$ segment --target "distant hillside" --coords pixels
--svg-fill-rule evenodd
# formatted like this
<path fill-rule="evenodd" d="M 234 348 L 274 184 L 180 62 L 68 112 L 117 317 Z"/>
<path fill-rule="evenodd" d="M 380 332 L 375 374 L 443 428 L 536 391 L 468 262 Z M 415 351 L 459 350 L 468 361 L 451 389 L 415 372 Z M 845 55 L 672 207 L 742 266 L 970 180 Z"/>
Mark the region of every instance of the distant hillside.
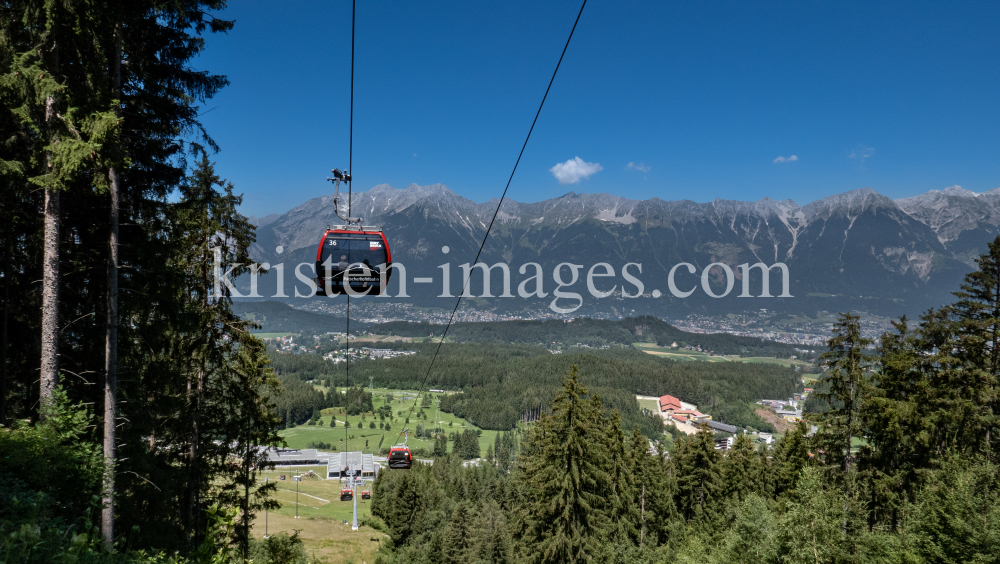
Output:
<path fill-rule="evenodd" d="M 293 308 L 283 303 L 271 301 L 256 301 L 252 302 L 241 301 L 233 303 L 234 312 L 245 318 L 252 319 L 261 324 L 260 332 L 269 333 L 293 333 L 324 334 L 328 332 L 344 332 L 346 327 L 346 320 L 340 317 L 309 312 Z M 355 320 L 351 324 L 351 333 L 366 328 L 367 324 Z"/>
<path fill-rule="evenodd" d="M 539 345 L 550 347 L 554 344 L 564 346 L 580 344 L 596 347 L 607 345 L 630 345 L 636 342 L 655 342 L 666 345 L 676 342 L 681 346 L 699 346 L 706 351 L 713 351 L 718 354 L 749 356 L 776 356 L 784 358 L 799 354 L 792 345 L 755 338 L 721 334 L 703 334 L 684 332 L 656 317 L 643 316 L 617 320 L 599 320 L 579 318 L 569 322 L 553 320 L 454 323 L 448 333 L 449 340 L 467 343 L 510 343 Z M 405 322 L 391 322 L 368 327 L 371 333 L 411 337 L 423 337 L 442 334 L 444 327 L 437 324 Z"/>

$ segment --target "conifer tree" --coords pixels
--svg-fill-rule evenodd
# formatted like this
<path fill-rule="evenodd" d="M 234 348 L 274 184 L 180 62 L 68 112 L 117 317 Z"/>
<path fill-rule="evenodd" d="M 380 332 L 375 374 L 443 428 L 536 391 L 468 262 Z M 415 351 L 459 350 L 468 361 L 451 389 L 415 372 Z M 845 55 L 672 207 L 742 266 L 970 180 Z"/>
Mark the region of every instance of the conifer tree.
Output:
<path fill-rule="evenodd" d="M 433 456 L 437 457 L 441 457 L 447 455 L 447 439 L 445 435 L 440 433 L 435 436 L 434 443 Z"/>
<path fill-rule="evenodd" d="M 721 463 L 721 474 L 723 487 L 721 493 L 726 500 L 738 506 L 750 495 L 755 492 L 759 495 L 766 491 L 764 484 L 764 471 L 760 455 L 756 450 L 749 435 L 743 434 L 737 436 L 732 448 L 726 454 Z"/>
<path fill-rule="evenodd" d="M 818 468 L 807 468 L 803 472 L 789 501 L 789 506 L 779 525 L 779 541 L 781 550 L 785 555 L 784 561 L 791 562 L 813 563 L 840 562 L 845 554 L 845 538 L 842 532 L 843 513 L 834 491 L 824 485 L 825 480 Z"/>
<path fill-rule="evenodd" d="M 634 507 L 633 516 L 638 534 L 635 544 L 641 547 L 646 544 L 648 535 L 647 528 L 647 521 L 652 515 L 652 505 L 647 506 L 647 496 L 651 496 L 654 481 L 652 468 L 658 462 L 649 452 L 650 447 L 648 441 L 641 433 L 638 426 L 634 426 L 627 447 L 627 460 L 628 472 L 632 479 L 631 503 Z"/>
<path fill-rule="evenodd" d="M 680 440 L 677 446 L 675 467 L 677 474 L 677 484 L 676 497 L 679 514 L 687 521 L 707 522 L 714 518 L 714 505 L 721 493 L 720 456 L 714 447 L 713 434 L 707 430 L 701 430 L 696 435 Z"/>
<path fill-rule="evenodd" d="M 975 259 L 977 269 L 966 275 L 959 291 L 954 293 L 958 300 L 944 309 L 952 335 L 954 356 L 962 363 L 962 374 L 957 375 L 965 390 L 959 408 L 967 411 L 967 422 L 971 428 L 964 442 L 991 458 L 996 458 L 993 452 L 1000 443 L 1000 389 L 1000 281 L 1000 235 L 988 244 L 987 252 Z"/>
<path fill-rule="evenodd" d="M 21 159 L 10 162 L 4 167 L 18 172 L 44 192 L 41 325 L 41 369 L 39 375 L 40 403 L 48 402 L 59 380 L 61 243 L 62 195 L 69 190 L 80 191 L 106 187 L 106 178 L 101 177 L 102 147 L 116 131 L 117 117 L 110 108 L 108 74 L 104 64 L 107 54 L 100 51 L 107 43 L 101 35 L 107 22 L 100 18 L 107 13 L 92 2 L 44 2 L 16 1 L 5 6 L 5 48 L 13 51 L 10 65 L 0 80 L 8 94 L 7 103 L 18 121 L 19 144 L 24 144 L 28 149 L 18 155 Z"/>
<path fill-rule="evenodd" d="M 526 529 L 522 539 L 525 557 L 532 562 L 563 563 L 588 561 L 600 552 L 599 537 L 607 528 L 607 502 L 603 497 L 609 477 L 603 463 L 608 457 L 602 438 L 603 431 L 599 426 L 602 418 L 595 402 L 586 398 L 587 390 L 579 381 L 579 369 L 574 365 L 552 403 L 552 415 L 543 414 L 536 424 L 529 439 L 530 445 L 521 459 L 527 494 L 525 511 Z"/>
<path fill-rule="evenodd" d="M 415 530 L 415 518 L 419 511 L 420 497 L 419 488 L 416 477 L 410 472 L 406 472 L 392 484 L 392 489 L 386 492 L 386 487 L 391 485 L 385 482 L 378 492 L 387 499 L 381 505 L 372 507 L 373 513 L 385 520 L 391 531 L 390 536 L 396 545 L 404 545 Z"/>
<path fill-rule="evenodd" d="M 669 541 L 669 532 L 677 517 L 677 506 L 675 502 L 676 484 L 676 475 L 673 462 L 667 458 L 667 453 L 662 443 L 657 443 L 655 452 L 644 465 L 645 471 L 646 491 L 643 499 L 646 516 L 644 522 L 649 532 L 650 538 L 643 543 L 651 545 L 655 543 L 664 544 Z"/>
<path fill-rule="evenodd" d="M 862 451 L 861 461 L 870 481 L 870 501 L 873 521 L 888 521 L 891 528 L 896 529 L 900 523 L 900 509 L 903 502 L 911 498 L 920 481 L 917 471 L 930 465 L 933 446 L 928 439 L 934 435 L 921 406 L 927 396 L 924 378 L 919 368 L 921 361 L 916 338 L 905 316 L 893 323 L 894 331 L 882 333 L 878 347 L 877 372 L 860 412 L 868 444 Z"/>
<path fill-rule="evenodd" d="M 774 516 L 768 507 L 765 499 L 755 493 L 750 493 L 740 503 L 735 522 L 727 534 L 722 547 L 723 556 L 721 560 L 735 564 L 762 564 L 777 563 L 778 551 L 776 537 L 778 532 Z"/>
<path fill-rule="evenodd" d="M 474 554 L 479 560 L 470 559 L 470 561 L 486 562 L 500 564 L 505 564 L 513 560 L 511 539 L 503 509 L 494 499 L 487 499 L 480 508 L 473 525 L 472 530 L 475 541 Z"/>
<path fill-rule="evenodd" d="M 605 436 L 609 481 L 607 494 L 612 541 L 619 545 L 638 545 L 642 528 L 638 497 L 635 486 L 637 465 L 635 456 L 628 447 L 618 413 L 615 409 L 605 420 L 606 432 Z"/>
<path fill-rule="evenodd" d="M 472 540 L 470 532 L 470 521 L 471 515 L 466 503 L 460 502 L 456 506 L 445 529 L 442 549 L 443 563 L 448 564 L 463 564 L 472 560 Z"/>
<path fill-rule="evenodd" d="M 793 491 L 803 469 L 809 465 L 812 458 L 809 449 L 806 424 L 801 422 L 795 428 L 786 433 L 784 437 L 778 442 L 773 451 L 773 461 L 771 465 L 772 486 L 774 495 L 778 497 L 788 494 Z"/>
<path fill-rule="evenodd" d="M 866 397 L 868 382 L 865 374 L 872 362 L 872 357 L 866 350 L 873 340 L 862 337 L 859 317 L 843 312 L 833 327 L 833 337 L 828 342 L 829 351 L 821 355 L 821 361 L 827 363 L 828 369 L 822 381 L 830 391 L 818 393 L 817 396 L 830 402 L 831 408 L 823 417 L 824 427 L 822 437 L 830 436 L 824 447 L 834 458 L 833 463 L 841 467 L 844 480 L 851 469 L 851 439 L 862 435 L 861 422 L 858 412 Z M 845 489 L 845 496 L 849 495 Z"/>

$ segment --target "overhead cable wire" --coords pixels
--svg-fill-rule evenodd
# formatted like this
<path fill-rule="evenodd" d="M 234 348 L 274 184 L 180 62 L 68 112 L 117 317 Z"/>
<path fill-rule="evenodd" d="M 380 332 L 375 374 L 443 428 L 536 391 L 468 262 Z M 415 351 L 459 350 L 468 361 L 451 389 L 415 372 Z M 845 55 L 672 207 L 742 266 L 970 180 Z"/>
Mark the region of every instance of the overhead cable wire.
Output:
<path fill-rule="evenodd" d="M 350 97 L 349 126 L 349 160 L 347 182 L 349 194 L 348 199 L 348 222 L 350 222 L 352 207 L 353 152 L 353 111 L 354 89 L 355 45 L 355 24 L 356 0 L 352 0 L 351 57 Z M 345 359 L 346 363 L 345 370 L 345 387 L 349 389 L 350 347 L 350 293 L 345 290 L 346 298 L 346 312 L 347 316 L 345 332 Z M 345 405 L 345 423 L 344 427 L 345 435 L 345 450 L 348 446 L 347 408 Z M 344 277 L 347 281 L 345 288 L 350 286 L 350 281 L 345 271 Z M 335 393 L 336 389 L 331 378 L 331 387 Z"/>
<path fill-rule="evenodd" d="M 542 99 L 508 180 L 472 265 L 477 264 L 499 212 L 525 150 L 562 62 L 584 10 L 587 0 L 583 0 L 582 4 Z M 423 388 L 432 370 L 439 352 L 450 327 L 453 322 L 459 306 L 466 292 L 471 281 L 471 270 L 469 276 L 464 280 L 462 293 L 459 295 L 448 322 L 436 348 L 420 387 Z M 416 398 L 407 416 L 411 413 L 416 405 Z M 397 438 L 402 435 L 401 431 Z"/>

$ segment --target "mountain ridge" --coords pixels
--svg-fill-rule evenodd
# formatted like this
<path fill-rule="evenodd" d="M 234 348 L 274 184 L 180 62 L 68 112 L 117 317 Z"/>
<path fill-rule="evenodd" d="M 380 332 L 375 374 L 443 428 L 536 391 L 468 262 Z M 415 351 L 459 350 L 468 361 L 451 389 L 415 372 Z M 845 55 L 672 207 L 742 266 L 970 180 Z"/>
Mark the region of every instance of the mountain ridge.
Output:
<path fill-rule="evenodd" d="M 690 200 L 634 199 L 605 193 L 585 194 L 571 192 L 541 202 L 523 203 L 505 197 L 481 260 L 489 264 L 500 261 L 513 265 L 536 261 L 548 271 L 562 261 L 588 265 L 605 261 L 618 268 L 629 262 L 642 263 L 662 291 L 662 283 L 673 264 L 686 261 L 700 269 L 716 262 L 730 266 L 739 285 L 738 263 L 785 263 L 793 271 L 793 296 L 806 307 L 843 307 L 843 303 L 816 304 L 806 296 L 841 296 L 849 305 L 861 299 L 886 301 L 910 312 L 941 304 L 1000 229 L 1000 188 L 980 194 L 954 187 L 895 201 L 868 187 L 832 195 L 801 205 L 789 199 L 780 201 L 767 197 L 752 201 L 717 199 L 702 204 Z M 353 194 L 352 215 L 364 217 L 365 225 L 381 225 L 389 237 L 394 261 L 405 263 L 409 276 L 439 275 L 438 262 L 472 260 L 496 209 L 497 198 L 480 204 L 457 194 L 443 184 L 411 185 L 402 189 L 383 184 Z M 250 218 L 258 222 L 258 241 L 251 254 L 260 262 L 290 261 L 309 262 L 323 229 L 341 223 L 332 211 L 332 194 L 311 199 L 276 217 Z M 701 298 L 679 303 L 669 295 L 666 301 L 682 307 L 717 307 L 719 300 Z M 725 284 L 724 271 L 712 266 L 709 282 Z M 432 293 L 429 289 L 414 289 L 416 299 L 426 301 Z M 744 303 L 723 300 L 727 307 Z M 438 250 L 449 247 L 449 257 Z"/>

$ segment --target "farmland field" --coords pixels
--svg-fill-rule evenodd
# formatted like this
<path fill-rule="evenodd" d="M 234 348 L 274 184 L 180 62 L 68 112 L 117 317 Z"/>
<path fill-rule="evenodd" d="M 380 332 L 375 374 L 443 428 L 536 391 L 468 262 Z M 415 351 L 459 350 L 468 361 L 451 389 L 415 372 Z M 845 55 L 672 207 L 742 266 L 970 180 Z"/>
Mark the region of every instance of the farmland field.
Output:
<path fill-rule="evenodd" d="M 795 359 L 788 359 L 769 357 L 743 357 L 736 355 L 710 355 L 702 352 L 680 348 L 664 347 L 659 346 L 654 343 L 634 343 L 633 346 L 637 349 L 652 355 L 678 360 L 706 361 L 711 362 L 723 362 L 736 361 L 741 362 L 775 364 L 788 367 L 797 366 L 805 368 L 812 366 L 811 362 Z"/>

